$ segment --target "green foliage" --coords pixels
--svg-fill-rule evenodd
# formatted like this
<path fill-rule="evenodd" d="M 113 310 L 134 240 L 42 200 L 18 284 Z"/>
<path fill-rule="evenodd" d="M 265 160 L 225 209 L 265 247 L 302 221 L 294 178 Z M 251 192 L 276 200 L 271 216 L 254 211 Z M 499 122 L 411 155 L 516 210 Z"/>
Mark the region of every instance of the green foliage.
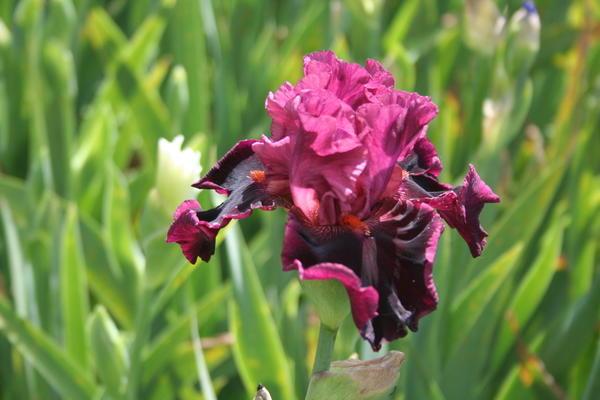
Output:
<path fill-rule="evenodd" d="M 459 399 L 596 398 L 600 388 L 600 246 L 600 85 L 600 6 L 594 1 L 537 0 L 541 23 L 540 46 L 517 18 L 503 30 L 490 29 L 503 16 L 508 22 L 519 8 L 519 1 L 373 0 L 302 1 L 248 0 L 93 0 L 5 0 L 0 7 L 0 399 L 82 399 L 251 398 L 258 382 L 266 385 L 275 400 L 304 398 L 317 340 L 318 322 L 313 305 L 302 292 L 294 274 L 282 272 L 279 259 L 284 213 L 257 214 L 220 235 L 216 257 L 195 267 L 187 264 L 176 246 L 163 242 L 171 219 L 156 186 L 158 139 L 184 135 L 186 145 L 201 151 L 204 171 L 238 139 L 268 133 L 269 121 L 263 109 L 265 96 L 285 80 L 294 81 L 300 76 L 304 53 L 330 47 L 342 57 L 362 62 L 368 57 L 381 59 L 397 78 L 397 87 L 430 95 L 441 109 L 429 132 L 445 164 L 442 180 L 458 183 L 471 161 L 503 201 L 486 209 L 481 218 L 491 236 L 482 257 L 472 260 L 457 233 L 448 228 L 442 239 L 434 272 L 440 297 L 439 309 L 423 319 L 419 330 L 387 347 L 407 353 L 396 392 L 396 399 Z M 361 342 L 349 316 L 340 327 L 334 355 L 342 359 L 361 351 Z M 202 193 L 199 198 L 205 208 L 219 200 Z M 340 378 L 340 390 L 353 389 Z"/>

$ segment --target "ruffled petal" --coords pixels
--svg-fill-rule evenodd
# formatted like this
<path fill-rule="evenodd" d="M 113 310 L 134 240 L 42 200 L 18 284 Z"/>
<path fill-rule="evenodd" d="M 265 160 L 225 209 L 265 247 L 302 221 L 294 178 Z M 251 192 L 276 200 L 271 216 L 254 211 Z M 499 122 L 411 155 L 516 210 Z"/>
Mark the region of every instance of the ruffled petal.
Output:
<path fill-rule="evenodd" d="M 334 94 L 340 99 L 352 107 L 365 101 L 364 86 L 371 81 L 372 76 L 365 68 L 360 65 L 339 60 L 332 51 L 320 51 L 305 56 L 304 61 L 304 71 L 305 77 L 299 83 L 299 87 L 303 89 L 325 89 Z"/>
<path fill-rule="evenodd" d="M 221 194 L 229 194 L 233 189 L 238 187 L 240 183 L 248 178 L 249 171 L 254 170 L 263 170 L 264 167 L 260 161 L 254 154 L 252 145 L 258 141 L 250 139 L 251 140 L 243 140 L 239 142 L 231 149 L 211 168 L 207 174 L 192 186 L 201 189 L 212 189 Z"/>
<path fill-rule="evenodd" d="M 365 64 L 365 68 L 371 76 L 371 81 L 369 84 L 370 87 L 375 87 L 375 85 L 380 85 L 389 88 L 393 88 L 395 84 L 395 81 L 393 77 L 377 60 L 371 59 L 367 59 Z"/>
<path fill-rule="evenodd" d="M 469 164 L 469 170 L 461 186 L 453 188 L 437 181 L 435 177 L 429 174 L 412 175 L 402 183 L 400 188 L 401 196 L 417 202 L 425 203 L 436 209 L 449 226 L 456 229 L 466 242 L 473 257 L 479 256 L 486 244 L 487 233 L 480 224 L 479 216 L 486 203 L 497 203 L 501 200 L 479 176 L 473 166 Z"/>
<path fill-rule="evenodd" d="M 362 145 L 356 134 L 354 127 L 354 111 L 345 103 L 328 91 L 324 90 L 310 90 L 302 94 L 297 109 L 299 119 L 304 132 L 311 134 L 312 138 L 310 147 L 318 156 L 326 156 L 346 152 Z"/>
<path fill-rule="evenodd" d="M 469 170 L 462 185 L 454 189 L 454 193 L 450 194 L 445 194 L 430 199 L 428 202 L 431 206 L 436 208 L 440 214 L 451 227 L 457 229 L 460 234 L 467 243 L 473 257 L 479 256 L 486 244 L 488 234 L 480 224 L 479 216 L 483 208 L 486 203 L 498 203 L 500 199 L 482 179 L 478 175 L 473 165 L 469 165 Z"/>
<path fill-rule="evenodd" d="M 406 138 L 402 129 L 407 114 L 407 110 L 395 104 L 388 105 L 364 104 L 357 110 L 357 117 L 362 139 L 368 154 L 365 185 L 368 189 L 369 200 L 366 205 L 368 209 L 378 200 L 389 180 L 394 168 L 408 138 Z"/>
<path fill-rule="evenodd" d="M 362 228 L 358 221 L 352 228 L 340 226 L 313 226 L 300 214 L 291 212 L 286 227 L 282 257 L 285 270 L 296 269 L 302 264 L 305 276 L 316 266 L 325 264 L 340 264 L 354 273 L 361 282 L 361 288 L 374 287 L 378 294 L 377 316 L 372 316 L 365 325 L 362 318 L 355 316 L 356 325 L 375 350 L 379 349 L 382 339 L 392 340 L 406 335 L 408 329 L 416 330 L 420 318 L 436 308 L 437 296 L 432 277 L 432 266 L 439 237 L 443 229 L 443 222 L 429 205 L 404 201 L 398 203 L 391 201 L 380 205 L 371 221 L 364 221 Z M 356 315 L 363 315 L 356 305 L 351 304 Z"/>
<path fill-rule="evenodd" d="M 313 135 L 306 133 L 301 135 L 288 136 L 278 141 L 273 141 L 265 137 L 261 141 L 253 143 L 253 148 L 260 160 L 266 167 L 266 184 L 270 193 L 289 198 L 294 205 L 302 210 L 304 214 L 324 224 L 332 224 L 337 221 L 334 215 L 321 208 L 322 203 L 326 201 L 333 201 L 338 212 L 348 212 L 351 202 L 354 198 L 356 191 L 356 182 L 366 165 L 364 150 L 361 146 L 347 151 L 321 156 L 314 151 Z M 324 197 L 334 195 L 333 199 L 328 199 Z"/>
<path fill-rule="evenodd" d="M 181 247 L 183 254 L 193 265 L 198 257 L 207 262 L 215 252 L 215 239 L 217 230 L 209 228 L 198 219 L 198 214 L 201 210 L 200 204 L 195 200 L 185 200 L 177 209 L 174 214 L 174 221 L 169 230 L 167 236 L 167 242 L 172 243 L 178 243 Z"/>
<path fill-rule="evenodd" d="M 269 93 L 265 102 L 265 107 L 272 120 L 271 127 L 271 133 L 274 140 L 278 140 L 291 133 L 298 130 L 298 124 L 295 117 L 295 113 L 288 105 L 292 99 L 296 97 L 297 93 L 295 87 L 288 82 L 286 82 L 278 88 L 276 92 L 271 92 Z"/>
<path fill-rule="evenodd" d="M 199 182 L 193 185 L 198 188 L 208 188 L 228 196 L 226 200 L 214 209 L 206 210 L 201 210 L 199 203 L 194 200 L 189 200 L 183 203 L 176 211 L 174 221 L 169 230 L 166 241 L 179 243 L 186 257 L 193 264 L 198 256 L 206 262 L 214 252 L 216 234 L 233 219 L 242 219 L 248 217 L 254 209 L 272 210 L 279 205 L 280 199 L 268 191 L 265 182 L 264 166 L 252 150 L 253 139 L 237 143 Z"/>
<path fill-rule="evenodd" d="M 442 171 L 443 167 L 434 145 L 426 138 L 421 138 L 416 142 L 412 153 L 408 155 L 405 159 L 399 162 L 403 169 L 414 175 L 418 175 L 427 173 L 435 177 L 439 176 L 439 173 Z"/>
<path fill-rule="evenodd" d="M 379 275 L 375 284 L 380 296 L 378 316 L 372 320 L 363 333 L 363 337 L 369 341 L 374 349 L 379 349 L 382 338 L 391 341 L 407 335 L 407 328 L 416 332 L 419 319 L 434 310 L 437 305 L 438 297 L 433 279 L 432 268 L 439 238 L 444 228 L 443 223 L 432 208 L 424 204 L 413 203 L 409 201 L 394 202 L 390 200 L 383 203 L 377 212 L 379 221 L 372 229 L 376 247 L 376 257 Z"/>

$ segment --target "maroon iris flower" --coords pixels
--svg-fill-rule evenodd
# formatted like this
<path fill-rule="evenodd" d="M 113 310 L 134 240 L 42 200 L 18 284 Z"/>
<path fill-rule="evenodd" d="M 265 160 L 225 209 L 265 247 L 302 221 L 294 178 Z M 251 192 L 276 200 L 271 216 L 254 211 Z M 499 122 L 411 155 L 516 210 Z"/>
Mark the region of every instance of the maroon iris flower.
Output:
<path fill-rule="evenodd" d="M 485 203 L 499 202 L 499 198 L 480 178 L 472 165 L 461 186 L 453 187 L 439 182 L 437 177 L 443 167 L 433 145 L 426 137 L 427 125 L 438 114 L 437 106 L 427 97 L 394 89 L 394 79 L 377 61 L 368 60 L 365 66 L 341 61 L 330 50 L 306 55 L 304 62 L 304 76 L 295 86 L 287 82 L 266 99 L 266 109 L 272 119 L 271 136 L 238 142 L 194 187 L 201 189 L 212 189 L 229 197 L 215 209 L 202 210 L 196 200 L 187 200 L 177 210 L 166 240 L 178 243 L 189 262 L 194 263 L 198 257 L 206 261 L 214 254 L 216 234 L 231 220 L 247 218 L 254 209 L 270 210 L 281 206 L 289 211 L 282 256 L 284 270 L 298 270 L 301 280 L 338 280 L 348 292 L 354 323 L 374 349 L 379 349 L 382 339 L 390 341 L 406 335 L 408 329 L 415 331 L 420 318 L 435 309 L 438 299 L 432 276 L 432 267 L 444 220 L 465 239 L 473 256 L 479 256 L 488 236 L 479 223 L 479 215 Z"/>

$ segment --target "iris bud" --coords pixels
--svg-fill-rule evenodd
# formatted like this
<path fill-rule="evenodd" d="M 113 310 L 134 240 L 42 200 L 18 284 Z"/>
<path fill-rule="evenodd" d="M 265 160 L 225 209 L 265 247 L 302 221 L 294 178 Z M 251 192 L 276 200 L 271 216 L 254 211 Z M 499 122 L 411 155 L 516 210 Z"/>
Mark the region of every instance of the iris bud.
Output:
<path fill-rule="evenodd" d="M 200 175 L 201 170 L 200 159 L 200 152 L 194 150 L 190 148 L 182 148 L 184 138 L 180 135 L 169 141 L 163 138 L 159 139 L 158 148 L 158 161 L 156 181 L 156 193 L 161 204 L 166 210 L 170 210 L 174 208 L 183 200 L 195 197 L 196 192 L 188 183 L 197 180 Z"/>
<path fill-rule="evenodd" d="M 342 284 L 337 281 L 331 280 L 301 280 L 303 290 L 311 301 L 322 323 L 328 328 L 332 330 L 337 330 L 350 311 L 350 306 L 347 293 Z"/>
<path fill-rule="evenodd" d="M 540 38 L 541 22 L 535 6 L 532 1 L 526 1 L 523 5 L 510 19 L 506 45 L 505 64 L 508 75 L 514 78 L 527 73 L 536 57 L 540 46 Z"/>
<path fill-rule="evenodd" d="M 329 371 L 323 372 L 313 375 L 310 382 L 306 399 L 311 400 L 323 399 L 338 400 L 380 400 L 389 399 L 393 393 L 397 384 L 400 366 L 404 359 L 404 353 L 393 351 L 382 357 L 370 360 L 346 360 L 333 362 Z"/>
<path fill-rule="evenodd" d="M 502 32 L 506 21 L 504 16 L 500 13 L 496 4 L 493 0 L 467 0 L 465 8 L 464 21 L 464 39 L 466 44 L 472 49 L 484 54 L 491 55 L 495 50 L 502 36 Z"/>

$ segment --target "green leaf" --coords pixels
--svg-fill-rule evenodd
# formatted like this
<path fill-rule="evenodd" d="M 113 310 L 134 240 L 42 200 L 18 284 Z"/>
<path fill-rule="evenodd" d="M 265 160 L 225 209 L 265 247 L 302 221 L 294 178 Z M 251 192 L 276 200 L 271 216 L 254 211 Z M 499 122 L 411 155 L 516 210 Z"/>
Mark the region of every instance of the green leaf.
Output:
<path fill-rule="evenodd" d="M 492 351 L 491 363 L 494 371 L 500 364 L 515 341 L 516 337 L 527 323 L 542 300 L 557 270 L 557 264 L 562 246 L 563 232 L 565 221 L 564 217 L 556 216 L 549 228 L 543 236 L 539 254 L 516 290 L 511 302 L 505 312 L 504 320 L 501 325 L 497 340 Z"/>
<path fill-rule="evenodd" d="M 197 314 L 193 306 L 192 301 L 193 297 L 191 281 L 188 281 L 188 285 L 186 287 L 186 310 L 191 316 L 190 326 L 192 345 L 194 353 L 194 357 L 198 376 L 198 380 L 201 385 L 203 397 L 206 400 L 217 400 L 217 398 L 213 386 L 199 335 L 199 326 Z"/>
<path fill-rule="evenodd" d="M 111 312 L 123 326 L 128 327 L 132 326 L 133 322 L 134 305 L 129 288 L 124 284 L 123 276 L 113 251 L 108 245 L 96 223 L 86 216 L 80 216 L 80 228 L 88 282 L 93 293 Z"/>
<path fill-rule="evenodd" d="M 539 226 L 552 203 L 553 198 L 564 173 L 564 163 L 560 160 L 553 165 L 548 167 L 545 172 L 541 174 L 529 188 L 516 199 L 502 218 L 491 229 L 487 246 L 481 257 L 471 262 L 468 268 L 472 275 L 484 265 L 489 265 L 508 250 L 517 240 L 527 243 Z"/>
<path fill-rule="evenodd" d="M 50 339 L 42 332 L 27 321 L 19 319 L 5 299 L 0 298 L 0 330 L 19 351 L 64 398 L 73 399 L 93 399 L 99 390 L 93 383 L 87 373 L 74 362 Z"/>
<path fill-rule="evenodd" d="M 168 366 L 168 362 L 173 360 L 175 355 L 171 350 L 183 341 L 189 338 L 189 329 L 192 322 L 192 313 L 189 311 L 184 314 L 173 319 L 169 324 L 147 348 L 143 355 L 143 382 L 147 384 Z M 203 324 L 227 301 L 227 297 L 230 293 L 230 285 L 225 285 L 207 294 L 203 298 L 188 308 L 193 309 L 196 314 L 198 324 Z"/>
<path fill-rule="evenodd" d="M 521 255 L 523 248 L 522 243 L 517 243 L 511 249 L 471 282 L 452 303 L 448 318 L 449 328 L 447 333 L 448 337 L 447 343 L 451 346 L 456 346 L 461 336 L 465 336 L 464 332 L 468 332 L 473 326 L 482 313 L 487 309 L 489 302 L 493 300 L 499 288 L 503 285 L 507 285 L 507 280 L 518 265 L 518 261 Z"/>
<path fill-rule="evenodd" d="M 594 362 L 589 376 L 588 381 L 582 400 L 591 400 L 595 398 L 600 391 L 600 340 L 598 340 L 596 347 L 596 353 L 594 358 Z"/>
<path fill-rule="evenodd" d="M 97 373 L 105 385 L 108 392 L 115 398 L 122 398 L 126 381 L 126 370 L 129 365 L 127 351 L 123 337 L 120 333 L 114 322 L 104 307 L 100 305 L 95 308 L 88 322 L 88 333 L 93 357 Z"/>
<path fill-rule="evenodd" d="M 65 345 L 68 355 L 83 368 L 87 369 L 89 363 L 88 354 L 87 337 L 85 333 L 85 323 L 89 310 L 86 273 L 79 230 L 76 207 L 70 204 L 67 208 L 65 218 L 63 223 L 60 247 L 60 264 L 61 302 Z"/>
<path fill-rule="evenodd" d="M 568 371 L 589 344 L 594 340 L 595 334 L 595 330 L 600 319 L 600 278 L 597 278 L 586 294 L 573 306 L 567 309 L 561 325 L 548 336 L 547 343 L 544 343 L 544 348 L 542 354 L 547 368 L 555 374 L 559 376 Z"/>
<path fill-rule="evenodd" d="M 538 372 L 533 370 L 535 363 L 530 364 L 526 363 L 522 362 L 518 365 L 513 367 L 507 375 L 495 396 L 495 400 L 510 400 L 514 399 L 533 400 L 537 399 L 536 394 L 532 389 L 531 385 Z M 543 338 L 543 334 L 538 334 L 536 338 L 533 341 L 529 351 L 536 352 Z M 521 373 L 524 376 L 528 376 L 532 381 L 528 383 L 524 382 Z"/>
<path fill-rule="evenodd" d="M 170 44 L 174 57 L 174 61 L 185 68 L 189 90 L 189 109 L 184 113 L 183 134 L 187 136 L 200 132 L 207 132 L 209 120 L 209 107 L 211 96 L 209 85 L 208 65 L 206 54 L 206 47 L 199 1 L 193 0 L 179 0 L 176 5 L 171 16 L 173 22 L 169 25 L 170 31 Z"/>
<path fill-rule="evenodd" d="M 259 382 L 268 387 L 274 398 L 295 399 L 291 375 L 291 370 L 286 358 L 283 347 L 262 288 L 257 275 L 256 270 L 241 233 L 239 226 L 235 225 L 228 232 L 225 242 L 235 301 L 229 301 L 229 317 L 231 329 L 235 338 L 233 349 L 236 363 L 248 394 L 252 394 Z"/>

